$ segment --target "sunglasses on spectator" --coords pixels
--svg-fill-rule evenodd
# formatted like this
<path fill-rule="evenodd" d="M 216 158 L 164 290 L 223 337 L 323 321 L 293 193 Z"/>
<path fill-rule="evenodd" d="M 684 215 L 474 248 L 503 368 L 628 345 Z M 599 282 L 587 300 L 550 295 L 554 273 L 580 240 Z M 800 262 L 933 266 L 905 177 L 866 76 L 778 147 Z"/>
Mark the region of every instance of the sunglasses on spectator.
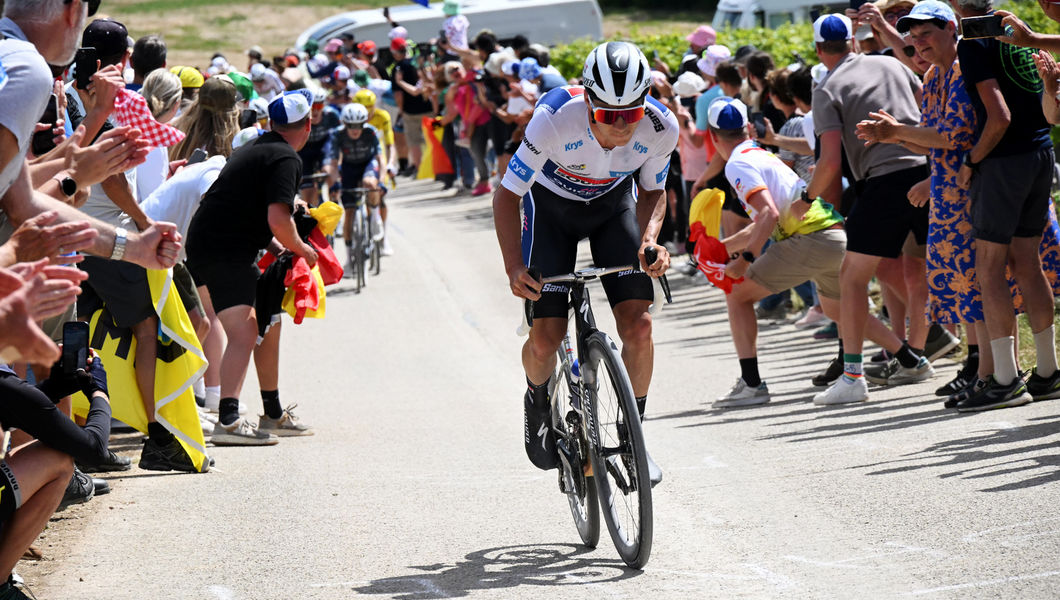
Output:
<path fill-rule="evenodd" d="M 914 57 L 916 53 L 915 46 L 909 45 L 902 48 L 903 51 L 906 56 L 910 58 Z"/>
<path fill-rule="evenodd" d="M 645 109 L 643 105 L 627 108 L 596 108 L 590 100 L 590 106 L 594 120 L 607 125 L 612 125 L 616 123 L 619 118 L 623 119 L 626 123 L 631 124 L 640 121 L 645 115 Z"/>
<path fill-rule="evenodd" d="M 94 16 L 98 10 L 101 4 L 101 0 L 81 0 L 86 3 L 88 7 L 88 16 Z M 71 4 L 74 0 L 64 0 L 64 4 Z"/>

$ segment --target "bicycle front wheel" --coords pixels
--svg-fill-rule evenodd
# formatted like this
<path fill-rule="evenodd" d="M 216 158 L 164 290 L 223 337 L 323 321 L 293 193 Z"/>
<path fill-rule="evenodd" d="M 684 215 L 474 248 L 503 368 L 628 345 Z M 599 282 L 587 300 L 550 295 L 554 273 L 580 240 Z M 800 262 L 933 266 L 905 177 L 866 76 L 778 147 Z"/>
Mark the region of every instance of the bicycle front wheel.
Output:
<path fill-rule="evenodd" d="M 359 208 L 354 214 L 354 224 L 353 228 L 354 244 L 354 259 L 355 268 L 356 288 L 358 292 L 365 286 L 366 266 L 366 258 L 368 233 L 364 210 Z"/>
<path fill-rule="evenodd" d="M 598 545 L 600 530 L 600 518 L 598 506 L 598 491 L 593 477 L 584 475 L 584 460 L 580 460 L 571 465 L 571 488 L 565 491 L 576 527 L 583 544 L 591 549 Z M 552 401 L 552 418 L 557 440 L 565 440 L 576 447 L 573 453 L 580 458 L 585 459 L 588 453 L 588 442 L 584 434 L 585 428 L 581 424 L 581 416 L 575 413 L 577 426 L 572 426 L 567 417 L 572 411 L 569 375 L 563 364 L 562 349 L 558 367 L 550 383 L 550 397 Z M 564 476 L 562 464 L 560 476 Z"/>
<path fill-rule="evenodd" d="M 612 540 L 623 561 L 632 568 L 641 569 L 649 559 L 653 536 L 652 498 L 644 439 L 634 396 L 627 372 L 614 342 L 604 333 L 596 332 L 588 339 L 588 356 L 582 367 L 583 387 L 586 391 L 586 411 L 589 428 L 592 464 L 599 493 L 599 503 Z"/>

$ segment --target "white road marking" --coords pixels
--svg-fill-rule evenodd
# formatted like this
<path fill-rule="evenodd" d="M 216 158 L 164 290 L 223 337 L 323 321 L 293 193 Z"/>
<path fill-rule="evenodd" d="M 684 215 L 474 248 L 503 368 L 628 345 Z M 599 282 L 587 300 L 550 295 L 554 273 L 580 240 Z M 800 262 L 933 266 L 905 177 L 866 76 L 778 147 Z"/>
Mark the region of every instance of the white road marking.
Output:
<path fill-rule="evenodd" d="M 902 594 L 908 596 L 922 595 L 963 589 L 985 587 L 994 585 L 1052 577 L 1060 575 L 1060 571 L 1050 571 L 1040 573 L 1025 575 L 1013 576 L 947 586 L 917 590 Z"/>
<path fill-rule="evenodd" d="M 218 585 L 211 585 L 206 589 L 215 597 L 219 600 L 235 600 L 236 596 L 234 591 L 224 586 Z"/>

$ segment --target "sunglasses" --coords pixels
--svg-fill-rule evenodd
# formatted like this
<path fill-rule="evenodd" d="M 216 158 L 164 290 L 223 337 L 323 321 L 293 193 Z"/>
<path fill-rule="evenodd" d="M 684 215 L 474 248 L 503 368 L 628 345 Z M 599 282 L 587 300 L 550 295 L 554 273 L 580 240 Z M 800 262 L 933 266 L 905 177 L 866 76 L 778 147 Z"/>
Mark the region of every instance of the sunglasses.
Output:
<path fill-rule="evenodd" d="M 101 4 L 101 0 L 81 0 L 86 3 L 88 7 L 88 16 L 94 16 L 98 10 Z M 64 4 L 71 4 L 74 0 L 64 0 Z"/>
<path fill-rule="evenodd" d="M 916 51 L 915 46 L 909 45 L 902 48 L 903 52 L 907 57 L 911 58 L 915 56 Z"/>
<path fill-rule="evenodd" d="M 359 130 L 363 129 L 364 125 L 362 124 L 348 124 L 347 123 L 346 128 L 350 130 Z"/>
<path fill-rule="evenodd" d="M 312 109 L 314 109 L 318 110 L 324 108 L 325 104 L 323 103 L 313 103 L 311 106 Z"/>
<path fill-rule="evenodd" d="M 590 100 L 590 106 L 592 111 L 592 115 L 594 120 L 607 125 L 614 125 L 620 118 L 629 124 L 636 123 L 645 116 L 645 109 L 643 105 L 635 107 L 618 109 L 606 108 L 596 108 Z"/>

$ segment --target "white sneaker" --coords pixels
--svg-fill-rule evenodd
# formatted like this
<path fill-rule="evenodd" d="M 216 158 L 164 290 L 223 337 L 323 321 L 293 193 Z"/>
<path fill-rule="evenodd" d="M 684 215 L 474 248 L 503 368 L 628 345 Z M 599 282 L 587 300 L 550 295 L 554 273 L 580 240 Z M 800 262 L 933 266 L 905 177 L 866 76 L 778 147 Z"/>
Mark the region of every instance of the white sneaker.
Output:
<path fill-rule="evenodd" d="M 813 401 L 815 405 L 833 405 L 868 401 L 868 391 L 867 384 L 863 376 L 852 381 L 842 375 L 828 389 L 816 395 Z"/>
<path fill-rule="evenodd" d="M 727 394 L 718 398 L 712 405 L 713 408 L 725 408 L 758 405 L 770 402 L 770 395 L 765 381 L 762 381 L 759 386 L 753 388 L 746 383 L 741 377 L 738 377 L 734 385 Z"/>
<path fill-rule="evenodd" d="M 207 412 L 203 409 L 199 409 L 199 415 L 200 425 L 202 429 L 204 437 L 208 437 L 212 435 L 213 431 L 215 430 L 216 420 L 217 417 Z"/>
<path fill-rule="evenodd" d="M 389 242 L 389 238 L 384 236 L 382 243 L 380 252 L 382 256 L 393 256 L 393 250 Z"/>
<path fill-rule="evenodd" d="M 277 437 L 265 432 L 260 431 L 245 418 L 241 417 L 230 425 L 226 426 L 219 422 L 215 425 L 212 435 L 212 441 L 215 446 L 244 446 L 275 445 L 280 441 Z"/>
<path fill-rule="evenodd" d="M 806 329 L 818 327 L 823 325 L 831 320 L 824 314 L 822 309 L 818 306 L 814 306 L 807 310 L 803 317 L 798 320 L 794 323 L 795 327 L 799 329 Z"/>
<path fill-rule="evenodd" d="M 383 239 L 384 233 L 384 226 L 379 207 L 371 209 L 370 224 L 370 229 L 372 240 L 377 242 Z"/>

